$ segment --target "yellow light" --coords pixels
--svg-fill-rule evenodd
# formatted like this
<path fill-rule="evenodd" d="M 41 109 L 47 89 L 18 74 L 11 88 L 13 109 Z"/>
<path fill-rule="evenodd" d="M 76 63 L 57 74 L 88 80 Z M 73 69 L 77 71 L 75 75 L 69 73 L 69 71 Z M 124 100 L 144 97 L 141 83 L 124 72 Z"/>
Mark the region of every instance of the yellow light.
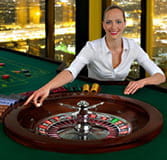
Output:
<path fill-rule="evenodd" d="M 162 22 L 162 20 L 157 18 L 153 19 L 153 24 L 156 25 L 160 25 Z"/>
<path fill-rule="evenodd" d="M 41 13 L 37 11 L 38 12 L 35 12 L 36 17 L 37 16 L 40 16 L 41 14 Z"/>
<path fill-rule="evenodd" d="M 128 18 L 127 21 L 127 26 L 134 26 L 134 20 L 130 18 Z"/>

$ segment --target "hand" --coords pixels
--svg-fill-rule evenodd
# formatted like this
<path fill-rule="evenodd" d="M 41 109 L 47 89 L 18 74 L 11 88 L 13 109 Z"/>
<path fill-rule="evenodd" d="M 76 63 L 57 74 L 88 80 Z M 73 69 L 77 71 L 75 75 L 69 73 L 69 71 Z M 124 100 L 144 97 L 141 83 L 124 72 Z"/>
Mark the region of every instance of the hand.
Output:
<path fill-rule="evenodd" d="M 130 95 L 128 94 L 133 94 L 139 89 L 144 87 L 145 85 L 144 81 L 140 80 L 138 81 L 133 81 L 129 82 L 129 83 L 126 88 L 125 87 L 124 94 Z"/>
<path fill-rule="evenodd" d="M 34 101 L 32 102 L 34 103 L 36 107 L 40 107 L 42 105 L 44 100 L 48 97 L 50 90 L 49 90 L 45 88 L 41 88 L 37 90 L 27 99 L 27 101 L 23 104 L 26 105 L 30 103 L 30 101 Z"/>

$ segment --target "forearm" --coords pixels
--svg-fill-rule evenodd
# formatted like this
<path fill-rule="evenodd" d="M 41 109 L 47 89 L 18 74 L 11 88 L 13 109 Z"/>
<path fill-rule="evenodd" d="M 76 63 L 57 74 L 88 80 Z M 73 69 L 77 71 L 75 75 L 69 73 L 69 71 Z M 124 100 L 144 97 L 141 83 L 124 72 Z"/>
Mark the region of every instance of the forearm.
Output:
<path fill-rule="evenodd" d="M 157 73 L 149 77 L 141 79 L 142 80 L 134 81 L 130 81 L 126 88 L 125 87 L 124 94 L 134 94 L 138 89 L 142 88 L 147 85 L 157 85 L 162 83 L 165 82 L 166 79 L 164 75 L 159 73 Z"/>
<path fill-rule="evenodd" d="M 140 81 L 145 85 L 158 85 L 164 82 L 165 82 L 166 79 L 165 75 L 159 74 L 161 73 L 157 73 L 149 77 L 144 78 L 140 80 L 138 81 Z"/>
<path fill-rule="evenodd" d="M 66 70 L 65 70 L 61 72 L 50 81 L 41 88 L 44 88 L 48 90 L 51 90 L 62 86 L 70 82 L 71 80 L 72 82 L 73 77 L 70 71 Z"/>
<path fill-rule="evenodd" d="M 71 81 L 72 81 L 73 77 L 73 76 L 70 71 L 66 70 L 65 70 L 60 73 L 54 78 L 42 87 L 34 92 L 33 93 L 27 100 L 24 104 L 25 105 L 26 105 L 32 101 L 33 101 L 33 102 L 37 107 L 41 106 L 46 97 L 48 96 L 51 89 L 57 88 L 64 85 L 65 84 Z"/>

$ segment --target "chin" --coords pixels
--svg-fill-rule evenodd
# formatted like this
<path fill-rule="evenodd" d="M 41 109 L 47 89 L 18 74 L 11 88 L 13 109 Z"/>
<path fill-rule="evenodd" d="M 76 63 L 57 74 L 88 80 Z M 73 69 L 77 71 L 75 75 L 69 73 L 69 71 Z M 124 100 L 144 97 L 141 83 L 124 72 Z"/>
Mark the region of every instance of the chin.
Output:
<path fill-rule="evenodd" d="M 121 38 L 118 36 L 110 36 L 111 39 L 115 40 Z"/>

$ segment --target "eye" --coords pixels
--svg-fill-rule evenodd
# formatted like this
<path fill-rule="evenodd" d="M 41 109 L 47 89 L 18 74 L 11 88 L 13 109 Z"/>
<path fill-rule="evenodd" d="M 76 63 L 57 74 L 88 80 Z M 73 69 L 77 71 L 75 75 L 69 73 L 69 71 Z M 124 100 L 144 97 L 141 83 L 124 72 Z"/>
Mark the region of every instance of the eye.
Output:
<path fill-rule="evenodd" d="M 121 20 L 117 20 L 116 22 L 117 24 L 121 24 L 123 22 Z"/>
<path fill-rule="evenodd" d="M 109 20 L 104 23 L 108 24 L 111 24 L 113 22 Z"/>

